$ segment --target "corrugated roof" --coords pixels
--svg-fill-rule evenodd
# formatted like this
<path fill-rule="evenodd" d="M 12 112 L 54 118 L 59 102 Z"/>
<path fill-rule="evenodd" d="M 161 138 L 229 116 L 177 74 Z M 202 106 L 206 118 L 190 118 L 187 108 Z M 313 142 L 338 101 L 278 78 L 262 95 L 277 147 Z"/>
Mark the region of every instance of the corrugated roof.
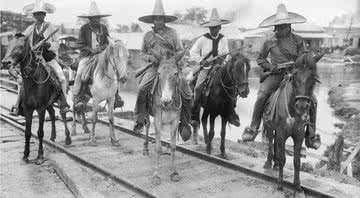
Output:
<path fill-rule="evenodd" d="M 298 32 L 294 33 L 302 37 L 303 38 L 332 38 L 332 36 L 328 34 L 324 33 L 296 33 Z"/>
<path fill-rule="evenodd" d="M 325 32 L 325 29 L 324 28 L 320 26 L 315 23 L 311 22 L 305 22 L 307 23 L 297 24 L 292 24 L 292 28 L 297 32 Z"/>

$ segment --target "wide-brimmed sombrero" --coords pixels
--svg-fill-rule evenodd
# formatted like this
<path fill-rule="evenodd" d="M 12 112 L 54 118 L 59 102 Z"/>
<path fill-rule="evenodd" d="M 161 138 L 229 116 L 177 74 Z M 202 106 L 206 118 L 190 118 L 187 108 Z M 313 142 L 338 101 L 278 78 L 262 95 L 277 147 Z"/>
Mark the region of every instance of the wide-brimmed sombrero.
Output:
<path fill-rule="evenodd" d="M 205 22 L 200 25 L 203 27 L 213 27 L 226 24 L 229 24 L 230 22 L 229 20 L 221 19 L 216 8 L 213 8 L 210 15 L 209 21 Z"/>
<path fill-rule="evenodd" d="M 153 23 L 155 17 L 159 16 L 164 18 L 164 22 L 167 23 L 172 22 L 177 20 L 177 17 L 175 16 L 170 15 L 166 15 L 165 12 L 163 5 L 162 0 L 156 0 L 155 5 L 153 11 L 151 15 L 146 15 L 139 18 L 137 19 L 145 23 Z"/>
<path fill-rule="evenodd" d="M 86 15 L 81 15 L 77 17 L 84 18 L 99 17 L 107 17 L 112 15 L 110 14 L 105 14 L 101 13 L 96 3 L 97 2 L 92 1 L 90 5 L 88 14 Z"/>
<path fill-rule="evenodd" d="M 278 25 L 283 24 L 288 24 L 305 23 L 306 21 L 305 17 L 293 12 L 288 12 L 284 4 L 279 4 L 277 8 L 277 13 L 267 18 L 260 23 L 259 27 L 263 28 L 266 27 Z"/>
<path fill-rule="evenodd" d="M 43 12 L 48 13 L 50 14 L 55 12 L 56 10 L 55 6 L 52 5 L 52 4 L 44 2 L 43 0 L 36 0 L 35 3 L 33 3 L 24 7 L 23 10 L 24 13 L 27 14 L 32 14 L 38 12 Z"/>

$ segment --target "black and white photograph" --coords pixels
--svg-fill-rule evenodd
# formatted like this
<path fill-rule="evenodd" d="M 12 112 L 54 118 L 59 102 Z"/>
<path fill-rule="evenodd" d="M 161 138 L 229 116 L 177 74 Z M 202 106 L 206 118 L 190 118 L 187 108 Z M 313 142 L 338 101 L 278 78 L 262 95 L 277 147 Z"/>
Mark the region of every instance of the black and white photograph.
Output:
<path fill-rule="evenodd" d="M 133 0 L 0 0 L 0 198 L 248 198 L 360 198 L 360 0 Z"/>

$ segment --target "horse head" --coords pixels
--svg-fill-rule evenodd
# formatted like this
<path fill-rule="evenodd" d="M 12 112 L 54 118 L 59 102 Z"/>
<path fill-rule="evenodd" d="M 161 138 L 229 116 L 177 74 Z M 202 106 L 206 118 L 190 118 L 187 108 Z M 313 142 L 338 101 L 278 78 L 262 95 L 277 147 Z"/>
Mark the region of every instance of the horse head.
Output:
<path fill-rule="evenodd" d="M 231 58 L 227 64 L 229 64 L 227 70 L 227 71 L 237 90 L 236 90 L 239 95 L 244 98 L 248 97 L 249 92 L 248 79 L 248 73 L 250 69 L 250 67 L 249 60 L 244 56 L 240 53 L 236 53 L 231 56 Z"/>
<path fill-rule="evenodd" d="M 107 53 L 109 60 L 110 63 L 115 66 L 119 74 L 119 79 L 121 83 L 125 83 L 127 81 L 127 77 L 128 73 L 127 72 L 128 58 L 129 54 L 127 48 L 126 48 L 124 43 L 120 40 L 118 40 L 114 42 L 110 42 L 110 43 L 104 53 Z"/>
<path fill-rule="evenodd" d="M 294 89 L 295 97 L 295 109 L 297 114 L 301 115 L 302 120 L 307 121 L 309 120 L 309 110 L 312 103 L 314 102 L 312 97 L 316 82 L 320 82 L 317 72 L 317 68 L 316 63 L 321 59 L 324 54 L 317 55 L 315 56 L 311 53 L 304 53 L 295 61 L 294 68 L 292 74 L 292 81 Z"/>
<path fill-rule="evenodd" d="M 177 65 L 178 61 L 183 57 L 184 53 L 185 52 L 181 52 L 171 57 L 165 57 L 161 58 L 158 72 L 159 76 L 158 86 L 160 87 L 160 97 L 161 105 L 166 108 L 169 108 L 172 104 L 174 100 L 179 95 L 178 87 L 179 73 L 179 69 Z"/>
<path fill-rule="evenodd" d="M 19 33 L 17 33 L 14 38 L 9 43 L 9 45 L 5 56 L 2 60 L 2 64 L 5 66 L 9 66 L 10 68 L 14 67 L 18 65 L 24 65 L 25 62 L 27 58 L 30 47 L 26 40 L 27 39 L 23 34 Z"/>

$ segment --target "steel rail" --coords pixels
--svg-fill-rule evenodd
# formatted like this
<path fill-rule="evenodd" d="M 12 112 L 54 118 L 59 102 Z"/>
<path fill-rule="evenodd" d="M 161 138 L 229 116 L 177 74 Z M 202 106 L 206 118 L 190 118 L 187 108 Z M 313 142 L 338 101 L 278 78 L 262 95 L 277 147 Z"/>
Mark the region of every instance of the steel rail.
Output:
<path fill-rule="evenodd" d="M 151 198 L 157 198 L 157 196 L 136 185 L 125 179 L 120 177 L 113 173 L 109 170 L 101 166 L 99 166 L 72 152 L 59 144 L 53 142 L 43 138 L 43 142 L 51 147 L 56 150 L 66 154 L 68 156 L 77 162 L 105 176 L 110 178 L 117 183 L 121 185 L 135 193 L 141 196 Z M 25 131 L 24 126 L 19 124 L 4 114 L 0 112 L 0 119 L 23 132 Z M 36 137 L 38 139 L 37 135 L 33 133 L 32 132 L 32 136 Z"/>
<path fill-rule="evenodd" d="M 277 184 L 277 177 L 260 172 L 247 167 L 232 162 L 221 158 L 204 153 L 199 152 L 185 147 L 180 145 L 176 145 L 176 150 L 183 153 L 200 159 L 214 164 L 220 166 L 231 169 L 232 170 L 237 171 L 256 178 L 271 182 L 272 183 Z M 336 196 L 327 193 L 311 187 L 300 185 L 304 191 L 306 195 L 314 196 L 324 198 L 335 198 Z M 125 133 L 145 140 L 146 136 L 147 135 L 143 134 L 137 133 L 130 129 L 126 128 L 114 123 L 114 128 Z M 284 186 L 291 189 L 295 189 L 294 188 L 293 182 L 284 179 L 283 182 Z M 110 123 L 103 118 L 99 118 L 98 121 L 103 124 L 107 125 Z M 170 147 L 170 142 L 162 140 L 161 141 L 162 146 Z M 155 141 L 155 137 L 149 136 L 149 140 Z"/>

